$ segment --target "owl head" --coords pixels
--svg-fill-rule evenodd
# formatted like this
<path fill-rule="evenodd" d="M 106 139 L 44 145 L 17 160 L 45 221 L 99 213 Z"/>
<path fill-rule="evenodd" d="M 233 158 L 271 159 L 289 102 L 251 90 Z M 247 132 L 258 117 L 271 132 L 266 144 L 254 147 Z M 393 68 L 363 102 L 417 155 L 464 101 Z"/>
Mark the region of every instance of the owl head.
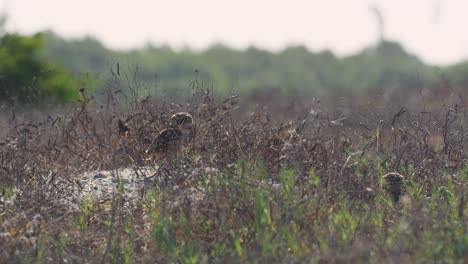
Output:
<path fill-rule="evenodd" d="M 189 127 L 192 125 L 193 121 L 193 119 L 191 115 L 185 112 L 180 112 L 173 114 L 171 117 L 171 126 L 175 127 L 184 128 Z"/>

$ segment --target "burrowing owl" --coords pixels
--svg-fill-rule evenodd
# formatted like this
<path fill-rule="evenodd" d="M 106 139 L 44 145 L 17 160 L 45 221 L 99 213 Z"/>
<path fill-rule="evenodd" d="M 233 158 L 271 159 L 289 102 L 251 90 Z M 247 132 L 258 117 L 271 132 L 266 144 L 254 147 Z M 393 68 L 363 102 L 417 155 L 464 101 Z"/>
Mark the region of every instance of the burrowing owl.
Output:
<path fill-rule="evenodd" d="M 400 199 L 400 197 L 403 193 L 404 183 L 404 176 L 398 173 L 394 172 L 390 172 L 382 176 L 384 189 L 392 196 L 393 202 L 397 203 Z"/>
<path fill-rule="evenodd" d="M 153 157 L 157 159 L 171 159 L 178 155 L 183 148 L 188 142 L 190 138 L 191 130 L 193 122 L 192 116 L 189 114 L 184 112 L 180 112 L 172 115 L 170 125 L 169 127 L 161 131 L 158 135 L 153 141 L 150 147 L 147 152 L 148 154 L 152 154 Z"/>

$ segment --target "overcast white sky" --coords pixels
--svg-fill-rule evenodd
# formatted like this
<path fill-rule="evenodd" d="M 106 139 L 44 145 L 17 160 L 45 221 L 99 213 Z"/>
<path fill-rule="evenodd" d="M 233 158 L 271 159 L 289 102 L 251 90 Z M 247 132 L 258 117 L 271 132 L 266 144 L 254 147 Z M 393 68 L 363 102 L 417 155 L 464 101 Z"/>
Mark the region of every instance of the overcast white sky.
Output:
<path fill-rule="evenodd" d="M 108 46 L 114 48 L 140 47 L 149 42 L 156 44 L 167 44 L 179 48 L 185 45 L 197 49 L 205 48 L 218 41 L 235 48 L 244 48 L 252 44 L 259 47 L 278 51 L 289 44 L 303 44 L 313 51 L 329 49 L 340 55 L 349 55 L 375 42 L 378 35 L 375 19 L 370 10 L 370 6 L 374 5 L 379 7 L 384 15 L 386 23 L 385 34 L 388 38 L 399 41 L 410 51 L 417 54 L 427 62 L 438 64 L 446 64 L 468 59 L 468 0 L 290 0 L 286 1 L 270 0 L 130 0 L 0 0 L 0 9 L 9 14 L 8 29 L 28 33 L 47 29 L 51 29 L 66 37 L 77 37 L 85 35 L 92 35 L 103 41 Z"/>

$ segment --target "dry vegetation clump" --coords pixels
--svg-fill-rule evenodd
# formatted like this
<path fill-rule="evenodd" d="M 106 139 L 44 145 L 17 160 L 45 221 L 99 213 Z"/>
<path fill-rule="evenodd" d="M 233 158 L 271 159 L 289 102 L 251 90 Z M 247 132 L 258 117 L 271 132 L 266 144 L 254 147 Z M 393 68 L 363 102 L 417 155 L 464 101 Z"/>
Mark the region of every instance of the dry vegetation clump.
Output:
<path fill-rule="evenodd" d="M 385 107 L 377 100 L 364 104 L 361 98 L 311 100 L 303 99 L 288 100 L 273 97 L 257 106 L 253 100 L 234 96 L 218 101 L 210 90 L 197 88 L 193 95 L 183 103 L 165 103 L 150 97 L 130 96 L 114 89 L 94 97 L 82 90 L 82 99 L 70 109 L 56 114 L 39 113 L 33 117 L 17 114 L 5 118 L 8 127 L 0 146 L 0 262 L 84 262 L 165 263 L 269 262 L 461 262 L 468 257 L 467 207 L 468 171 L 465 163 L 467 110 L 464 105 L 465 96 L 439 98 L 418 94 L 396 99 L 395 95 L 387 95 Z M 178 112 L 191 113 L 194 122 L 189 143 L 183 153 L 167 161 L 156 161 L 145 156 L 156 135 L 168 126 L 172 115 Z M 83 195 L 81 181 L 86 172 L 95 170 L 114 171 L 118 186 L 112 196 L 106 198 Z M 153 174 L 136 174 L 152 182 L 133 196 L 126 195 L 126 186 L 118 174 L 126 167 L 138 171 L 152 166 L 157 172 Z M 416 105 L 404 106 L 415 98 L 420 98 Z"/>

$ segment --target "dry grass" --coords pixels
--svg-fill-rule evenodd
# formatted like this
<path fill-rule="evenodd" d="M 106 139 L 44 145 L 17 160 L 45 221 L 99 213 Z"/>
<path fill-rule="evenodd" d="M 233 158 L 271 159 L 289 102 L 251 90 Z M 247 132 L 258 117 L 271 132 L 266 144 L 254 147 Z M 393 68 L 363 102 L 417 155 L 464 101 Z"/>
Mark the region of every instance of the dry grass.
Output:
<path fill-rule="evenodd" d="M 108 91 L 97 100 L 83 92 L 81 101 L 73 107 L 58 114 L 37 113 L 33 115 L 17 114 L 14 120 L 8 115 L 3 122 L 8 129 L 1 139 L 0 154 L 0 262 L 88 262 L 141 263 L 308 262 L 315 263 L 384 262 L 397 263 L 432 262 L 463 263 L 468 257 L 467 209 L 468 171 L 465 164 L 466 141 L 464 96 L 435 91 L 425 95 L 419 93 L 398 97 L 399 93 L 381 96 L 328 100 L 269 98 L 269 100 L 233 97 L 216 101 L 210 90 L 194 87 L 194 95 L 181 104 L 164 103 L 151 98 Z M 125 189 L 121 187 L 109 201 L 79 197 L 80 187 L 76 177 L 88 171 L 101 169 L 112 170 L 127 167 L 154 166 L 143 155 L 157 133 L 166 127 L 172 113 L 186 111 L 193 116 L 196 130 L 185 155 L 160 166 L 153 188 L 143 190 L 137 199 L 125 199 Z M 403 176 L 401 181 L 386 182 L 388 172 L 397 172 Z M 123 120 L 130 131 L 119 134 L 118 120 Z"/>

